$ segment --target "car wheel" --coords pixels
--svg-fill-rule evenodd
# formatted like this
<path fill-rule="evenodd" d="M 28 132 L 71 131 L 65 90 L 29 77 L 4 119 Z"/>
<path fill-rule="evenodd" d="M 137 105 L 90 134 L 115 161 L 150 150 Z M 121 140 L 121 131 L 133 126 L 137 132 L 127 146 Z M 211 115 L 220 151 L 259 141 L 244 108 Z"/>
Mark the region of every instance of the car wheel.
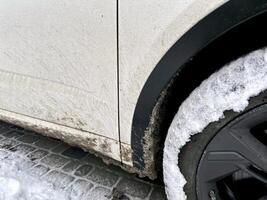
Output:
<path fill-rule="evenodd" d="M 165 144 L 163 161 L 164 177 L 168 199 L 173 200 L 177 199 L 200 200 L 256 200 L 265 199 L 267 195 L 267 94 L 266 90 L 267 86 L 267 56 L 266 49 L 261 49 L 245 56 L 225 66 L 219 71 L 215 73 L 206 80 L 197 88 L 190 95 L 180 107 L 169 129 Z"/>

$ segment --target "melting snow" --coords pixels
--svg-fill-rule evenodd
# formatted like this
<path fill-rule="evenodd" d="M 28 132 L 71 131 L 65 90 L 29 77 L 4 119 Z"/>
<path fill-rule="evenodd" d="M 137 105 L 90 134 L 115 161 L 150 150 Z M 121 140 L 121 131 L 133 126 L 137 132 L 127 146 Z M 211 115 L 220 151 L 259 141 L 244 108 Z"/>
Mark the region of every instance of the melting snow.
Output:
<path fill-rule="evenodd" d="M 178 166 L 178 156 L 181 148 L 190 140 L 190 136 L 202 132 L 205 127 L 210 123 L 218 120 L 224 117 L 223 111 L 232 110 L 239 113 L 247 107 L 249 98 L 257 95 L 267 88 L 267 53 L 266 49 L 262 49 L 253 52 L 225 66 L 220 70 L 212 75 L 206 80 L 196 89 L 191 94 L 183 103 L 180 107 L 169 129 L 165 144 L 163 165 L 164 169 L 164 179 L 166 191 L 169 200 L 183 200 L 187 198 L 183 190 L 186 181 Z"/>
<path fill-rule="evenodd" d="M 13 152 L 0 148 L 0 200 L 106 200 L 112 197 L 109 190 L 99 186 L 99 187 L 88 188 L 88 184 L 83 184 L 83 180 L 79 177 L 74 180 L 69 184 L 65 187 L 60 187 L 65 184 L 64 176 L 58 176 L 54 175 L 52 179 L 43 173 L 42 172 L 43 176 L 40 176 L 36 167 L 39 164 L 34 163 L 18 152 Z M 90 192 L 87 190 L 91 188 Z"/>
<path fill-rule="evenodd" d="M 46 177 L 39 177 L 39 174 L 32 173 L 31 168 L 32 170 L 33 163 L 18 155 L 8 152 L 4 150 L 0 149 L 0 200 L 89 200 L 88 197 L 90 197 L 90 200 L 108 200 L 107 196 L 109 192 L 103 188 L 96 190 L 91 191 L 87 194 L 88 191 L 83 187 L 78 184 L 72 183 L 74 184 L 72 190 L 68 189 L 60 189 L 57 185 L 58 182 L 63 181 L 60 179 L 46 180 Z M 81 196 L 76 193 L 83 192 L 88 195 Z"/>
<path fill-rule="evenodd" d="M 50 183 L 46 182 L 42 180 L 38 177 L 31 174 L 27 172 L 27 168 L 31 167 L 21 158 L 17 156 L 11 155 L 8 156 L 7 153 L 1 150 L 0 169 L 0 200 L 59 200 L 63 200 L 67 198 L 62 192 L 58 190 Z"/>

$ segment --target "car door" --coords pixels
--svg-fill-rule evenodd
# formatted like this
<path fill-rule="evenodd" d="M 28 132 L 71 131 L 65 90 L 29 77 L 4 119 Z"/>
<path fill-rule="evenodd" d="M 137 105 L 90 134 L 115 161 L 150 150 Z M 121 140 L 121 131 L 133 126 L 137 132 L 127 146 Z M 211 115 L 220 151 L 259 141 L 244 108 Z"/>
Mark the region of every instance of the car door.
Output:
<path fill-rule="evenodd" d="M 83 131 L 103 137 L 115 141 L 116 149 L 119 149 L 118 122 L 117 82 L 116 21 L 116 0 L 0 0 L 0 112 L 4 111 L 30 117 L 30 119 L 36 119 Z M 115 150 L 113 157 L 119 160 L 119 151 Z"/>

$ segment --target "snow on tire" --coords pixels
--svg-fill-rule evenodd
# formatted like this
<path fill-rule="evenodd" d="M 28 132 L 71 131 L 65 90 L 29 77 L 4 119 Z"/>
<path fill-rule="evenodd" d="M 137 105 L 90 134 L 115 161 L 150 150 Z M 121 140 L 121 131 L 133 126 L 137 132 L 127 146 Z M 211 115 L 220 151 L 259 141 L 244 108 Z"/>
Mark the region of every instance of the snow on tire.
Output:
<path fill-rule="evenodd" d="M 212 122 L 214 122 L 224 117 L 224 111 L 228 110 L 232 110 L 236 112 L 240 112 L 244 110 L 248 104 L 250 98 L 257 95 L 267 88 L 267 49 L 265 48 L 253 52 L 230 63 L 217 72 L 212 75 L 190 94 L 190 96 L 183 102 L 173 120 L 167 134 L 164 150 L 163 168 L 165 187 L 168 199 L 169 200 L 182 200 L 186 199 L 186 195 L 183 189 L 186 183 L 186 181 L 178 166 L 178 158 L 181 148 L 189 141 L 191 136 L 195 134 L 200 133 Z"/>

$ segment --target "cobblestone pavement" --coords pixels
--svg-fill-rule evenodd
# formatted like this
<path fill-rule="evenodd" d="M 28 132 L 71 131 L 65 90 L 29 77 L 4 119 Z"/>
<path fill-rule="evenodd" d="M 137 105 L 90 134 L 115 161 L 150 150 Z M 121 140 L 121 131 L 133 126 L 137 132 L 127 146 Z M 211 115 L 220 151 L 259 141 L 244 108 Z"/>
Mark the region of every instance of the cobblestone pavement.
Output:
<path fill-rule="evenodd" d="M 72 147 L 60 141 L 40 135 L 24 129 L 1 122 L 0 123 L 0 156 L 6 153 L 21 157 L 27 164 L 27 170 L 44 180 L 50 182 L 68 194 L 70 199 L 103 200 L 109 199 L 114 200 L 137 200 L 141 199 L 150 200 L 162 200 L 166 199 L 162 186 L 154 184 L 150 182 L 139 179 L 134 175 L 126 172 L 116 166 L 103 164 L 102 160 L 90 154 L 85 152 L 78 148 Z"/>

